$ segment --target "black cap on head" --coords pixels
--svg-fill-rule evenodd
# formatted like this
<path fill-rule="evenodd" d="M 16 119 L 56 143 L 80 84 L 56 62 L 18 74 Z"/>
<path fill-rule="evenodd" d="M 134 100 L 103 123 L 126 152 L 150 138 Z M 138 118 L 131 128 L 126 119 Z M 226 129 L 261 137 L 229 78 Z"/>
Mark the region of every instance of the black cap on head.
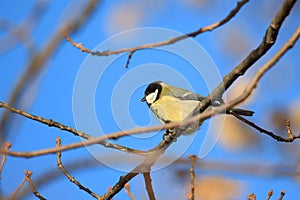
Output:
<path fill-rule="evenodd" d="M 156 89 L 157 90 L 157 94 L 154 101 L 152 102 L 155 102 L 159 97 L 161 93 L 162 89 L 162 87 L 160 83 L 163 83 L 160 81 L 155 81 L 157 82 L 153 82 L 149 84 L 144 93 L 144 97 L 140 100 L 142 101 L 146 101 L 146 97 L 150 94 L 155 93 Z"/>

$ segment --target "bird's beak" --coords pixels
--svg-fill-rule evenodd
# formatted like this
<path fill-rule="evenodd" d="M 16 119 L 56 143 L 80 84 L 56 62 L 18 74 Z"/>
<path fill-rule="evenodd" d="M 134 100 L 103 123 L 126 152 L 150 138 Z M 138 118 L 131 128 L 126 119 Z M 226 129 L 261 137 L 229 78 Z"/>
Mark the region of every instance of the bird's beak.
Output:
<path fill-rule="evenodd" d="M 146 100 L 146 98 L 144 96 L 141 100 L 141 102 L 147 101 Z"/>

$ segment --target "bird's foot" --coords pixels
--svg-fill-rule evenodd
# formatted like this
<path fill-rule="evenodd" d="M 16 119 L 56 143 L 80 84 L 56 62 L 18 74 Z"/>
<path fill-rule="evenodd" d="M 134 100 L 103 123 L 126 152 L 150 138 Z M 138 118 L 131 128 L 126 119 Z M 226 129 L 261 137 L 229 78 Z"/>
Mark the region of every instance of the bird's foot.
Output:
<path fill-rule="evenodd" d="M 168 129 L 164 132 L 163 139 L 164 140 L 169 143 L 176 137 L 177 132 L 175 128 L 171 128 L 173 129 Z M 176 139 L 173 141 L 176 142 Z"/>

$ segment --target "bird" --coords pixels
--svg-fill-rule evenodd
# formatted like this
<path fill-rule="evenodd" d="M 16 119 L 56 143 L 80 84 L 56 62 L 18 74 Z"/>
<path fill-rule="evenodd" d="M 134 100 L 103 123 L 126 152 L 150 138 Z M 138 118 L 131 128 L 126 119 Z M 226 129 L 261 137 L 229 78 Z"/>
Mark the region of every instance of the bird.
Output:
<path fill-rule="evenodd" d="M 158 120 L 164 124 L 172 122 L 181 122 L 193 116 L 194 116 L 200 112 L 199 108 L 201 104 L 201 101 L 205 99 L 205 97 L 187 90 L 174 86 L 165 83 L 161 81 L 156 81 L 149 84 L 145 90 L 144 96 L 141 100 L 142 102 L 146 102 L 148 106 L 154 114 Z M 198 130 L 202 123 L 201 121 L 188 125 L 187 127 L 181 128 L 181 134 L 186 135 L 192 134 Z M 252 111 L 239 108 L 230 108 L 226 110 L 226 114 L 232 114 L 233 112 L 238 115 L 247 116 L 251 116 L 255 113 Z M 217 107 L 223 104 L 223 100 L 219 101 L 213 101 L 210 107 Z M 165 131 L 165 134 L 168 134 L 172 133 L 172 129 Z"/>

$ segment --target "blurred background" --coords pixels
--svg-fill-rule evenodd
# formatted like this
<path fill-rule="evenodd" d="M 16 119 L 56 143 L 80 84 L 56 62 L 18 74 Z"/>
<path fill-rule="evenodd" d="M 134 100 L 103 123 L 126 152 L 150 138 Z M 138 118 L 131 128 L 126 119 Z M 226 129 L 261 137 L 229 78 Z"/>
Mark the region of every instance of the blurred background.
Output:
<path fill-rule="evenodd" d="M 0 14 L 0 100 L 30 113 L 57 121 L 75 128 L 72 109 L 72 96 L 77 74 L 87 55 L 71 45 L 61 33 L 62 28 L 69 26 L 69 33 L 74 40 L 91 49 L 115 34 L 134 28 L 151 27 L 165 28 L 184 33 L 191 32 L 222 19 L 235 7 L 237 1 L 204 0 L 148 1 L 143 0 L 115 1 L 49 1 L 45 0 L 31 1 L 13 1 L 1 1 Z M 189 190 L 190 179 L 189 170 L 191 163 L 187 155 L 199 153 L 199 144 L 203 139 L 203 132 L 208 129 L 208 124 L 213 127 L 208 134 L 219 134 L 215 129 L 222 124 L 222 132 L 216 145 L 205 157 L 199 160 L 196 169 L 196 199 L 245 199 L 250 193 L 255 193 L 258 199 L 265 199 L 270 189 L 274 191 L 273 199 L 277 198 L 282 190 L 286 190 L 285 199 L 299 199 L 300 162 L 299 141 L 286 144 L 277 142 L 273 139 L 241 123 L 232 117 L 226 117 L 224 125 L 217 121 L 225 119 L 217 116 L 211 124 L 207 121 L 196 134 L 192 144 L 173 164 L 152 173 L 153 185 L 157 199 L 186 199 L 186 194 Z M 255 111 L 252 121 L 266 129 L 285 137 L 284 120 L 290 120 L 293 133 L 300 133 L 300 91 L 299 86 L 300 64 L 299 60 L 300 46 L 298 42 L 260 82 L 253 95 L 241 107 Z M 213 31 L 199 35 L 195 39 L 207 52 L 223 76 L 232 70 L 250 51 L 258 46 L 267 27 L 283 1 L 249 1 L 229 23 Z M 48 199 L 87 199 L 92 198 L 69 181 L 56 166 L 56 154 L 27 159 L 8 156 L 2 172 L 0 195 L 5 199 L 13 193 L 23 179 L 25 169 L 33 171 L 32 179 L 38 191 Z M 60 137 L 63 144 L 78 142 L 80 138 L 14 114 L 7 115 L 5 109 L 0 109 L 1 130 L 1 142 L 10 141 L 14 151 L 31 151 L 55 146 L 55 138 Z M 91 155 L 86 148 L 63 152 L 62 161 L 68 171 L 83 184 L 98 194 L 103 194 L 116 183 L 124 172 L 116 170 L 102 164 Z M 265 63 L 287 40 L 299 25 L 300 5 L 298 1 L 281 29 L 276 43 L 267 54 L 226 92 L 226 100 L 240 95 L 259 67 Z M 179 69 L 185 62 L 171 56 L 148 50 L 142 50 L 134 54 L 129 65 L 129 69 L 124 68 L 128 54 L 122 54 L 107 73 L 107 80 L 111 79 L 115 81 L 129 70 L 147 63 L 156 62 Z M 149 112 L 148 106 L 139 103 L 146 86 L 142 86 L 133 94 L 128 106 L 133 118 L 139 126 L 148 126 L 150 118 L 159 124 Z M 102 106 L 109 109 L 113 83 L 100 81 L 96 95 L 96 110 L 101 111 Z M 144 183 L 142 176 L 138 176 L 129 182 L 136 199 L 147 199 Z M 118 131 L 119 127 L 109 118 L 100 117 L 102 113 L 97 113 L 100 121 L 106 125 L 104 133 Z M 23 199 L 34 199 L 33 195 L 25 183 L 18 196 Z M 207 89 L 193 79 L 191 83 L 195 91 L 204 95 L 208 94 Z M 160 134 L 150 142 L 141 139 L 141 147 L 151 148 L 161 140 Z M 130 199 L 122 190 L 114 199 Z M 113 142 L 128 145 L 126 138 Z M 111 157 L 117 165 L 119 158 Z M 129 80 L 124 87 L 134 84 Z M 129 47 L 120 42 L 119 47 Z M 101 64 L 102 56 L 99 60 L 99 69 Z"/>

